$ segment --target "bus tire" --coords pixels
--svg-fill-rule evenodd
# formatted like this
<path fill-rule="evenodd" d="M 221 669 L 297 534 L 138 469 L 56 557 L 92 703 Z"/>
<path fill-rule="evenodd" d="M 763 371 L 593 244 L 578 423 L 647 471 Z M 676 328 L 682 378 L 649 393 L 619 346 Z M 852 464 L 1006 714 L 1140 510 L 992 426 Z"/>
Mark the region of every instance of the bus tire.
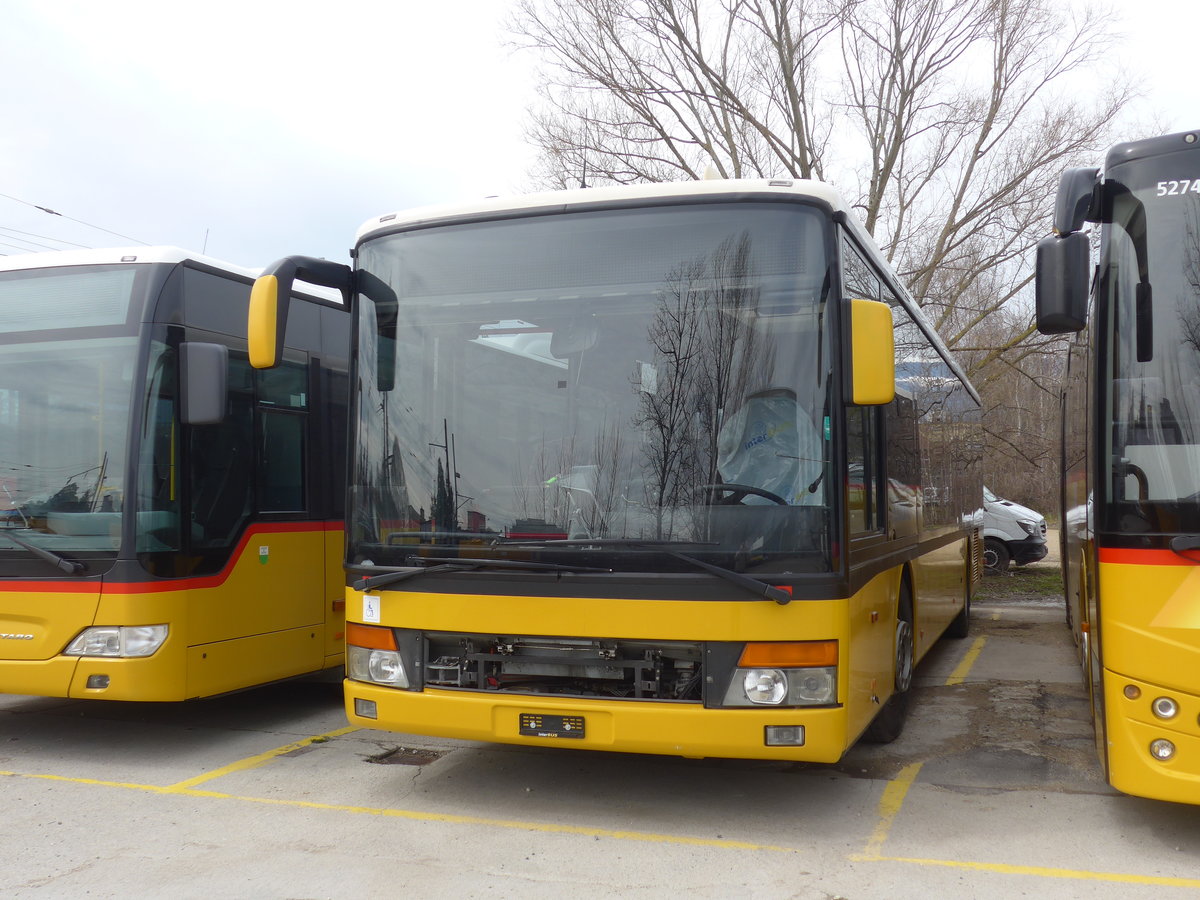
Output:
<path fill-rule="evenodd" d="M 963 607 L 950 623 L 945 633 L 949 637 L 955 639 L 963 639 L 969 636 L 972 599 L 972 591 L 968 575 L 968 583 Z"/>
<path fill-rule="evenodd" d="M 894 692 L 863 733 L 863 740 L 870 743 L 889 743 L 897 739 L 902 732 L 909 708 L 914 664 L 913 621 L 911 594 L 907 582 L 902 582 L 898 605 L 894 649 Z"/>

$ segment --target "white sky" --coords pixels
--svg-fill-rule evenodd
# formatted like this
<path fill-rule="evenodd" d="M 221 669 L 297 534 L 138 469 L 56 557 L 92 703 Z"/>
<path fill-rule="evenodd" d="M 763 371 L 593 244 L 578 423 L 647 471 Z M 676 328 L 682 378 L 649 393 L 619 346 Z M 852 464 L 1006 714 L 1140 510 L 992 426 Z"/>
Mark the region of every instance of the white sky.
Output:
<path fill-rule="evenodd" d="M 0 0 L 0 254 L 65 245 L 116 246 L 132 242 L 68 220 L 66 216 L 140 241 L 181 246 L 255 267 L 292 252 L 345 261 L 356 228 L 368 218 L 406 207 L 520 191 L 533 159 L 522 138 L 525 113 L 534 93 L 530 58 L 502 45 L 510 0 L 344 0 L 337 2 L 246 0 Z M 1122 0 L 1123 63 L 1144 76 L 1145 97 L 1130 110 L 1138 128 L 1152 121 L 1165 132 L 1200 127 L 1193 73 L 1200 8 L 1193 0 Z M 51 216 L 27 204 L 50 207 L 63 215 Z"/>

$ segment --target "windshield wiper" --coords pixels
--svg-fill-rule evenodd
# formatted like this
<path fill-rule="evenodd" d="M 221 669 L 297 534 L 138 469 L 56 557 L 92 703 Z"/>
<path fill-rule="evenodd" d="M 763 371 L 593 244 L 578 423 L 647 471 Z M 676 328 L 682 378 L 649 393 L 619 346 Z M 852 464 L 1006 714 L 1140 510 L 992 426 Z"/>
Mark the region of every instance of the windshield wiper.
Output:
<path fill-rule="evenodd" d="M 625 539 L 605 539 L 530 540 L 526 539 L 500 542 L 505 546 L 520 545 L 526 546 L 533 545 L 551 547 L 627 547 L 635 549 L 657 549 L 671 557 L 708 572 L 748 591 L 763 599 L 771 599 L 783 606 L 791 602 L 793 596 L 785 590 L 740 572 L 710 563 L 670 548 L 677 547 L 693 547 L 716 546 L 715 542 Z"/>
<path fill-rule="evenodd" d="M 57 554 L 16 537 L 6 531 L 0 530 L 0 533 L 13 543 L 52 565 L 64 573 L 73 575 L 78 574 L 85 569 L 84 565 L 76 561 L 68 560 Z"/>
<path fill-rule="evenodd" d="M 409 562 L 418 563 L 414 567 L 362 578 L 352 583 L 355 590 L 364 591 L 397 583 L 421 575 L 449 572 L 473 571 L 482 568 L 501 568 L 514 570 L 581 573 L 611 573 L 612 569 L 606 568 L 515 560 L 478 558 L 432 557 L 409 557 Z M 424 563 L 435 563 L 429 567 Z"/>

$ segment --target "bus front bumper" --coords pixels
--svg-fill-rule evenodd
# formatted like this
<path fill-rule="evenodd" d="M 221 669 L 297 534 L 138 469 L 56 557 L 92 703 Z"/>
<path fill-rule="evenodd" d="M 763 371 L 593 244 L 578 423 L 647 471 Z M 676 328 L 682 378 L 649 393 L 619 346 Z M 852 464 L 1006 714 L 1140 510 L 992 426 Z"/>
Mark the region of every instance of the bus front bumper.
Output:
<path fill-rule="evenodd" d="M 709 709 L 697 704 L 618 700 L 603 700 L 429 689 L 415 693 L 346 679 L 345 702 L 348 720 L 359 727 L 474 741 L 680 756 L 691 758 L 715 757 L 835 763 L 847 748 L 844 708 L 793 709 Z M 780 729 L 803 728 L 803 745 L 767 746 L 768 726 Z"/>
<path fill-rule="evenodd" d="M 1109 773 L 1110 783 L 1119 790 L 1132 795 L 1181 803 L 1200 804 L 1200 697 L 1128 678 L 1106 670 L 1104 676 Z M 1155 703 L 1161 700 L 1170 700 L 1178 711 L 1168 719 L 1154 714 Z"/>

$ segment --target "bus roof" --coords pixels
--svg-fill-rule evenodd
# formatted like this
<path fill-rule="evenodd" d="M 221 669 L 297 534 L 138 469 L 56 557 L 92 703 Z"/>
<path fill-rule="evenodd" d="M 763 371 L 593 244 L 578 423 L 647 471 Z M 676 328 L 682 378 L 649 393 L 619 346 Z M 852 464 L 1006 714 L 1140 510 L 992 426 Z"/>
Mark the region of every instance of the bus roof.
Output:
<path fill-rule="evenodd" d="M 856 218 L 839 194 L 828 184 L 811 180 L 781 178 L 769 180 L 715 179 L 681 182 L 650 183 L 552 191 L 488 198 L 475 202 L 421 207 L 389 214 L 369 220 L 360 227 L 356 235 L 355 246 L 367 238 L 396 228 L 429 225 L 457 219 L 503 217 L 548 210 L 564 212 L 598 206 L 625 205 L 642 201 L 684 200 L 709 197 L 731 199 L 741 196 L 749 198 L 769 195 L 819 201 L 845 216 L 857 225 Z"/>
<path fill-rule="evenodd" d="M 135 264 L 175 264 L 193 262 L 210 269 L 231 274 L 253 282 L 263 270 L 237 265 L 202 254 L 172 246 L 136 246 L 130 247 L 47 251 L 0 256 L 0 272 L 79 266 Z M 344 304 L 339 290 L 297 281 L 295 291 L 340 306 Z"/>
<path fill-rule="evenodd" d="M 138 246 L 130 247 L 47 251 L 12 255 L 0 257 L 0 271 L 72 266 L 142 263 L 162 263 L 173 264 L 192 260 L 208 267 L 238 274 L 252 279 L 258 276 L 260 270 L 239 266 L 198 253 L 171 246 Z"/>

